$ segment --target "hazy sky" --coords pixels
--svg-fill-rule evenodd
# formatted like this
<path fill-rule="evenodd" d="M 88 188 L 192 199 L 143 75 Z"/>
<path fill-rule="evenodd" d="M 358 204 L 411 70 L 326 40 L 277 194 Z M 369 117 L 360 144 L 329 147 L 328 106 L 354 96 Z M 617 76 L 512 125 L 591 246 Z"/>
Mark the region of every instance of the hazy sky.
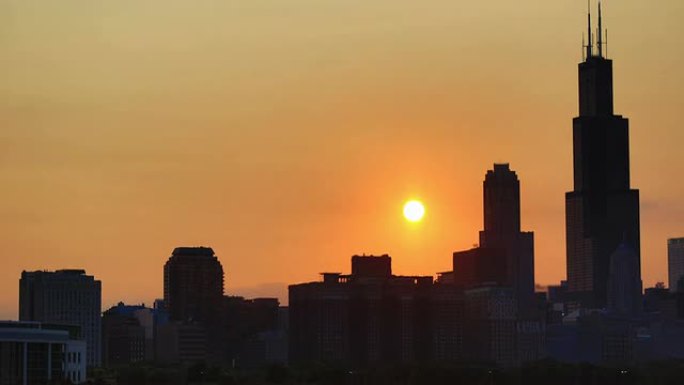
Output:
<path fill-rule="evenodd" d="M 536 279 L 539 284 L 556 283 L 565 276 L 564 193 L 572 188 L 572 119 L 577 113 L 577 67 L 586 20 L 586 0 L 499 0 L 477 1 L 433 0 L 91 0 L 69 1 L 0 0 L 0 318 L 17 318 L 18 280 L 23 269 L 83 268 L 103 281 L 103 308 L 120 301 L 145 303 L 162 296 L 162 266 L 175 246 L 211 245 L 224 265 L 227 294 L 280 295 L 285 284 L 315 280 L 319 271 L 348 271 L 352 253 L 390 253 L 395 274 L 429 274 L 451 269 L 451 252 L 476 244 L 482 223 L 482 180 L 493 162 L 509 162 L 521 179 L 524 229 L 536 231 Z M 666 279 L 666 238 L 684 235 L 684 126 L 680 117 L 684 99 L 684 1 L 605 0 L 605 23 L 609 31 L 609 56 L 614 59 L 616 112 L 631 119 L 632 185 L 641 190 L 642 270 L 645 286 Z M 424 223 L 409 226 L 401 216 L 402 202 L 416 196 L 428 206 Z"/>

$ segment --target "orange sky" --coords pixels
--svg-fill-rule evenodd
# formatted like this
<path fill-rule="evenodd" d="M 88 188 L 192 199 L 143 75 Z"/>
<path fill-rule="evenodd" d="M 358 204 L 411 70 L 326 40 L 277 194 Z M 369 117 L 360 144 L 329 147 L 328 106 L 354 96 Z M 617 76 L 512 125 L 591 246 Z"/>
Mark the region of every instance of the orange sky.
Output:
<path fill-rule="evenodd" d="M 280 295 L 287 283 L 315 280 L 319 271 L 349 271 L 349 257 L 355 253 L 390 253 L 396 274 L 431 274 L 451 268 L 451 252 L 472 246 L 482 225 L 481 182 L 492 162 L 510 162 L 522 181 L 523 227 L 536 232 L 536 279 L 541 284 L 555 283 L 565 277 L 564 192 L 572 188 L 571 118 L 577 114 L 576 64 L 581 58 L 581 35 L 585 28 L 585 0 L 496 0 L 463 2 L 450 0 L 196 0 L 46 1 L 0 0 L 0 244 L 0 318 L 16 318 L 18 282 L 21 270 L 83 267 L 103 281 L 103 307 L 119 302 L 148 302 L 162 295 L 162 267 L 175 245 L 213 246 L 223 264 L 229 294 Z M 605 0 L 605 24 L 609 30 L 609 56 L 615 60 L 616 112 L 631 119 L 632 185 L 641 190 L 643 279 L 646 286 L 666 278 L 666 238 L 684 235 L 684 127 L 679 116 L 684 100 L 684 1 Z M 421 197 L 428 209 L 424 223 L 409 226 L 400 215 L 404 200 Z"/>

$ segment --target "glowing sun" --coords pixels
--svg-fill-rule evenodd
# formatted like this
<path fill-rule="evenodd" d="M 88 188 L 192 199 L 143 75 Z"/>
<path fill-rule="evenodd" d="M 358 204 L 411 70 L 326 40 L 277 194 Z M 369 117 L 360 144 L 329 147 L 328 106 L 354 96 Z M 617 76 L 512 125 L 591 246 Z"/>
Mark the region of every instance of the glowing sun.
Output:
<path fill-rule="evenodd" d="M 403 208 L 403 212 L 404 216 L 408 221 L 413 222 L 418 222 L 422 220 L 424 216 L 425 212 L 424 205 L 420 201 L 416 200 L 411 200 L 406 202 Z"/>

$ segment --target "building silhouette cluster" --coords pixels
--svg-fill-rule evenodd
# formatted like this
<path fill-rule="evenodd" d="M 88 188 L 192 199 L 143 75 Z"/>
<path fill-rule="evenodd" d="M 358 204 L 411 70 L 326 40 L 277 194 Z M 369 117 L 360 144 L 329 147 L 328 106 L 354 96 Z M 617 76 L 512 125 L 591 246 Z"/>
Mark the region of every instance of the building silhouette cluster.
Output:
<path fill-rule="evenodd" d="M 246 299 L 242 297 L 224 295 L 223 282 L 224 278 L 223 267 L 212 249 L 207 247 L 177 247 L 164 266 L 164 299 L 156 300 L 153 308 L 148 308 L 143 305 L 126 305 L 121 303 L 104 312 L 103 317 L 104 362 L 113 367 L 122 366 L 141 361 L 174 364 L 197 362 L 208 362 L 216 364 L 228 364 L 248 367 L 261 365 L 267 362 L 286 363 L 286 337 L 281 320 L 284 316 L 277 298 Z"/>
<path fill-rule="evenodd" d="M 484 228 L 480 231 L 478 246 L 452 253 L 453 270 L 430 276 L 394 275 L 391 256 L 352 255 L 351 273 L 325 272 L 318 281 L 289 285 L 289 306 L 282 306 L 276 298 L 249 299 L 224 293 L 224 268 L 211 247 L 177 247 L 163 266 L 163 297 L 151 306 L 118 304 L 102 312 L 100 281 L 78 269 L 22 272 L 19 282 L 19 321 L 0 322 L 0 384 L 45 384 L 61 378 L 77 384 L 87 380 L 86 367 L 120 368 L 143 362 L 165 365 L 184 365 L 203 362 L 240 368 L 254 368 L 270 364 L 306 366 L 327 365 L 352 370 L 387 365 L 444 364 L 513 367 L 548 358 L 563 362 L 620 365 L 684 357 L 684 238 L 668 240 L 669 289 L 662 284 L 642 291 L 640 241 L 639 192 L 630 185 L 629 120 L 614 113 L 612 61 L 606 57 L 599 3 L 597 42 L 593 42 L 589 15 L 589 39 L 579 70 L 579 114 L 573 121 L 573 190 L 565 195 L 567 280 L 542 290 L 534 284 L 534 233 L 522 231 L 520 180 L 508 164 L 495 164 L 485 175 L 483 185 Z"/>
<path fill-rule="evenodd" d="M 493 169 L 487 172 L 484 184 L 485 229 L 480 232 L 481 247 L 454 253 L 454 271 L 440 273 L 435 281 L 432 276 L 392 276 L 390 256 L 352 256 L 352 274 L 322 273 L 322 281 L 289 286 L 290 336 L 290 362 L 299 364 L 324 363 L 354 367 L 368 367 L 379 364 L 409 364 L 425 362 L 455 363 L 460 362 L 494 363 L 508 367 L 540 359 L 544 353 L 544 312 L 538 308 L 534 291 L 533 234 L 520 232 L 520 193 L 518 177 L 506 164 L 495 164 Z"/>

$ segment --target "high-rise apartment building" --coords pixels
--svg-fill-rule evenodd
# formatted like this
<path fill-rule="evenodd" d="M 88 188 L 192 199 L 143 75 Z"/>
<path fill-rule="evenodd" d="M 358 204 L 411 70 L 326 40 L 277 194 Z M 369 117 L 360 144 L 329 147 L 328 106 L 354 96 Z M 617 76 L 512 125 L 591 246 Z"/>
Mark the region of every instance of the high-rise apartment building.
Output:
<path fill-rule="evenodd" d="M 448 302 L 462 302 L 458 296 L 442 292 L 436 301 L 431 300 L 433 288 L 433 277 L 406 277 L 391 275 L 391 257 L 385 256 L 353 256 L 352 261 L 352 274 L 324 273 L 322 281 L 289 286 L 289 338 L 291 363 L 328 363 L 345 367 L 366 367 L 378 364 L 394 364 L 427 361 L 435 357 L 435 347 L 439 348 L 439 356 L 461 353 L 461 340 L 458 325 L 462 311 L 452 309 Z M 434 316 L 434 302 L 441 306 L 440 313 Z M 432 338 L 433 330 L 439 330 L 437 339 Z M 450 323 L 435 326 L 435 320 Z M 452 312 L 458 313 L 454 318 Z"/>
<path fill-rule="evenodd" d="M 19 321 L 37 321 L 45 323 L 79 326 L 80 330 L 80 337 L 86 341 L 86 361 L 89 366 L 99 366 L 101 362 L 101 282 L 92 276 L 86 274 L 85 270 L 71 270 L 22 272 L 19 284 Z"/>
<path fill-rule="evenodd" d="M 566 194 L 566 239 L 568 295 L 572 307 L 605 308 L 607 303 L 611 255 L 623 241 L 637 256 L 638 271 L 640 272 L 640 240 L 639 191 L 630 187 L 629 139 L 629 123 L 627 119 L 614 113 L 613 100 L 613 79 L 612 60 L 606 58 L 603 51 L 605 45 L 602 38 L 601 14 L 599 10 L 598 40 L 596 46 L 591 40 L 591 16 L 589 16 L 589 41 L 586 47 L 586 58 L 579 66 L 579 116 L 573 119 L 574 190 Z M 634 279 L 640 280 L 640 273 Z"/>
<path fill-rule="evenodd" d="M 211 248 L 201 247 L 177 247 L 164 266 L 164 303 L 169 314 L 170 319 L 176 321 L 196 321 L 205 322 L 219 317 L 224 288 L 223 283 L 224 275 L 222 265 Z"/>
<path fill-rule="evenodd" d="M 684 292 L 684 238 L 668 239 L 668 269 L 669 287 L 671 292 Z"/>

